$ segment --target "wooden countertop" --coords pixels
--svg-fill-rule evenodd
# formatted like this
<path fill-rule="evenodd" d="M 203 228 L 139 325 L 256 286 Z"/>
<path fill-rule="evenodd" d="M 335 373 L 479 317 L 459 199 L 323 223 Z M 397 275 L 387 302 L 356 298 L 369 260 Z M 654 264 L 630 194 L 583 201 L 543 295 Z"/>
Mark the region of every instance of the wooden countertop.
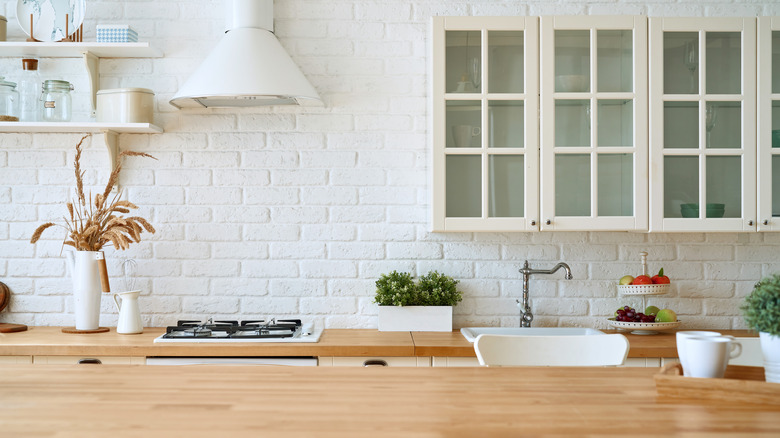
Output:
<path fill-rule="evenodd" d="M 426 437 L 603 436 L 780 436 L 780 407 L 740 402 L 658 399 L 653 378 L 656 368 L 355 368 L 212 366 L 36 366 L 0 365 L 0 399 L 4 403 L 0 424 L 3 436 L 50 437 L 142 436 L 148 438 L 236 436 L 241 437 L 274 436 L 292 437 Z"/>
<path fill-rule="evenodd" d="M 414 347 L 410 332 L 381 332 L 369 329 L 325 329 L 318 343 L 232 343 L 228 344 L 184 343 L 153 343 L 154 339 L 165 332 L 165 328 L 145 328 L 144 333 L 136 335 L 121 335 L 116 333 L 113 327 L 110 332 L 91 334 L 63 334 L 60 327 L 30 327 L 28 331 L 14 333 L 0 334 L 0 355 L 85 355 L 108 356 L 269 356 L 414 356 Z"/>
<path fill-rule="evenodd" d="M 412 332 L 416 356 L 447 356 L 466 357 L 475 356 L 473 345 L 464 338 L 458 330 L 451 332 Z M 654 335 L 634 335 L 623 331 L 613 330 L 601 330 L 607 334 L 618 333 L 624 334 L 628 338 L 630 346 L 628 357 L 677 357 L 675 331 L 665 332 Z M 745 330 L 715 330 L 721 333 L 739 337 L 757 337 L 758 333 Z"/>
<path fill-rule="evenodd" d="M 0 356 L 21 355 L 84 355 L 107 356 L 323 356 L 386 356 L 390 357 L 407 356 L 475 357 L 473 346 L 458 332 L 381 332 L 371 329 L 325 329 L 319 343 L 297 343 L 293 344 L 271 343 L 210 344 L 200 343 L 154 343 L 153 339 L 164 333 L 164 328 L 145 328 L 144 333 L 137 335 L 118 335 L 113 327 L 109 333 L 87 334 L 63 334 L 60 327 L 32 327 L 26 332 L 0 334 Z M 630 344 L 629 357 L 677 357 L 674 332 L 666 332 L 655 335 L 638 335 L 626 334 Z M 743 330 L 717 330 L 738 337 L 757 336 L 755 332 Z M 614 330 L 603 330 L 608 333 L 619 333 Z"/>

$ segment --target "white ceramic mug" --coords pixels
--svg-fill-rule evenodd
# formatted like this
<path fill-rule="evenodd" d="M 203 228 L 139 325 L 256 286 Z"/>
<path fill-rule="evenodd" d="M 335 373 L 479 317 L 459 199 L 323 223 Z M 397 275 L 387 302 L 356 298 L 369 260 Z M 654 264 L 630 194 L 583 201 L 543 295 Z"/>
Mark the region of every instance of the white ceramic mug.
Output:
<path fill-rule="evenodd" d="M 700 337 L 721 336 L 721 333 L 712 331 L 680 331 L 676 333 L 676 344 L 678 353 L 678 357 L 683 368 L 684 376 L 689 377 L 690 375 L 689 370 L 689 366 L 687 362 L 687 352 L 683 340 L 692 337 Z"/>
<path fill-rule="evenodd" d="M 481 131 L 479 127 L 468 125 L 456 125 L 452 127 L 452 128 L 455 147 L 471 147 L 472 138 L 480 135 Z"/>
<path fill-rule="evenodd" d="M 690 376 L 698 378 L 722 378 L 730 359 L 737 357 L 741 354 L 742 348 L 741 343 L 737 342 L 732 336 L 708 336 L 706 337 L 688 337 L 683 340 L 688 357 L 687 360 L 690 370 Z"/>

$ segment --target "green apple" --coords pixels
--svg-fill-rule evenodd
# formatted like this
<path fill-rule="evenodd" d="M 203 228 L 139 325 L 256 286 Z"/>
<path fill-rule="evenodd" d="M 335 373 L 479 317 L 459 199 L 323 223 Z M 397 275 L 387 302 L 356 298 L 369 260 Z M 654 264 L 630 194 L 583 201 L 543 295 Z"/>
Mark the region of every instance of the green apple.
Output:
<path fill-rule="evenodd" d="M 631 284 L 632 281 L 633 283 L 634 277 L 630 275 L 625 275 L 619 280 L 619 284 L 622 285 L 627 285 Z"/>
<path fill-rule="evenodd" d="M 669 309 L 663 309 L 657 312 L 655 323 L 656 322 L 677 322 L 677 316 L 675 312 Z"/>
<path fill-rule="evenodd" d="M 657 315 L 660 310 L 658 307 L 654 306 L 651 305 L 646 308 L 644 312 L 647 315 Z"/>

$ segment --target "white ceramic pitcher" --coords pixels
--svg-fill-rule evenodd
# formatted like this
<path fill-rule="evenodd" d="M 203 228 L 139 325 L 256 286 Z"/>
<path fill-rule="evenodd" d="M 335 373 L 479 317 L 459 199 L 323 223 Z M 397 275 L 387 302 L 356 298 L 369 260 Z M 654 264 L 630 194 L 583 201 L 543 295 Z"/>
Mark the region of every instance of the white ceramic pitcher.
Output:
<path fill-rule="evenodd" d="M 117 333 L 122 334 L 139 334 L 143 332 L 143 328 L 138 301 L 140 290 L 132 290 L 134 291 L 118 292 L 113 295 L 116 306 L 119 312 L 119 317 L 117 327 Z"/>
<path fill-rule="evenodd" d="M 95 330 L 99 328 L 100 306 L 102 289 L 100 279 L 98 260 L 103 258 L 101 251 L 65 251 L 66 258 L 71 274 L 73 284 L 74 298 L 75 328 L 79 330 Z"/>

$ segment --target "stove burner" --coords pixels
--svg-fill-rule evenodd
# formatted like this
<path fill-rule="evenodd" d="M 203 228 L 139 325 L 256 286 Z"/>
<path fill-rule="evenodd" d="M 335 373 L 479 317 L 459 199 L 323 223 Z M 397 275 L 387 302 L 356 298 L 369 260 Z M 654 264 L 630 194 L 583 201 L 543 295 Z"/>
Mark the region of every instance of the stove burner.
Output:
<path fill-rule="evenodd" d="M 278 320 L 272 318 L 268 321 L 263 320 L 235 321 L 214 321 L 210 319 L 205 322 L 193 320 L 179 320 L 176 326 L 169 326 L 162 338 L 188 338 L 211 339 L 238 338 L 248 339 L 255 338 L 291 338 L 300 336 L 302 323 L 300 319 L 284 320 Z"/>

